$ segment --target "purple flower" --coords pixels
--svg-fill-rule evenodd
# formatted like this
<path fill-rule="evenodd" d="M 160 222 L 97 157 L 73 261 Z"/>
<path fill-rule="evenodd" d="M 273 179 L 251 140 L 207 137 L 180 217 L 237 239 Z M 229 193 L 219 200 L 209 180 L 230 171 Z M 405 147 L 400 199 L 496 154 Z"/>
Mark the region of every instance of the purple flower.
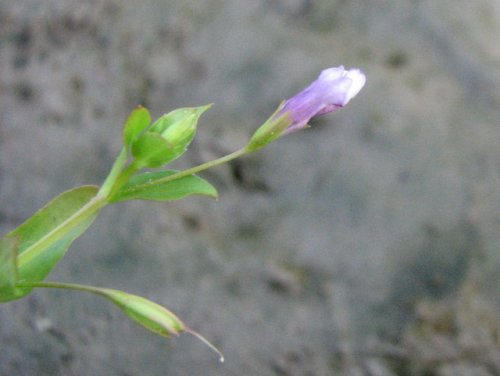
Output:
<path fill-rule="evenodd" d="M 290 116 L 292 122 L 286 129 L 284 133 L 287 134 L 306 127 L 310 119 L 316 116 L 328 113 L 344 106 L 361 90 L 365 83 L 366 79 L 365 74 L 358 69 L 353 69 L 345 70 L 343 66 L 323 70 L 317 79 L 302 91 L 286 101 L 281 109 L 275 116 L 276 119 L 285 114 Z"/>
<path fill-rule="evenodd" d="M 309 120 L 315 116 L 321 115 L 333 111 L 346 105 L 351 99 L 357 95 L 364 85 L 366 80 L 365 74 L 358 69 L 351 69 L 346 71 L 343 66 L 339 66 L 322 71 L 318 78 L 306 88 L 291 98 L 282 103 L 273 115 L 261 125 L 253 135 L 246 147 L 246 151 L 253 151 L 258 150 L 266 145 L 282 136 L 306 127 Z"/>

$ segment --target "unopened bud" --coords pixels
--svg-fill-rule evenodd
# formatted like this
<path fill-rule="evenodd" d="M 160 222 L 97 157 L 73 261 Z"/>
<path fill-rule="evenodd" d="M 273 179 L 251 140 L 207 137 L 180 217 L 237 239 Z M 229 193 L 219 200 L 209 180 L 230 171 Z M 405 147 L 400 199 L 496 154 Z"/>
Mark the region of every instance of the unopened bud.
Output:
<path fill-rule="evenodd" d="M 160 134 L 169 144 L 174 149 L 181 149 L 185 150 L 194 137 L 196 132 L 198 119 L 212 105 L 208 105 L 204 106 L 187 108 L 180 108 L 162 116 L 154 122 L 149 131 L 151 132 Z"/>
<path fill-rule="evenodd" d="M 345 70 L 343 66 L 323 70 L 317 79 L 306 88 L 291 98 L 282 103 L 278 109 L 256 132 L 252 137 L 247 147 L 250 152 L 261 148 L 281 136 L 307 127 L 309 120 L 314 117 L 325 114 L 345 106 L 351 99 L 357 95 L 364 85 L 366 81 L 365 74 L 358 69 Z"/>
<path fill-rule="evenodd" d="M 185 330 L 185 326 L 181 320 L 174 314 L 160 305 L 142 297 L 117 290 L 109 289 L 100 289 L 99 293 L 113 302 L 130 318 L 142 326 L 151 331 L 166 337 L 179 334 Z"/>
<path fill-rule="evenodd" d="M 162 116 L 152 124 L 150 128 L 132 143 L 132 154 L 139 166 L 154 168 L 162 166 L 176 159 L 184 153 L 196 134 L 197 124 L 199 118 L 211 105 L 189 108 L 180 108 Z"/>

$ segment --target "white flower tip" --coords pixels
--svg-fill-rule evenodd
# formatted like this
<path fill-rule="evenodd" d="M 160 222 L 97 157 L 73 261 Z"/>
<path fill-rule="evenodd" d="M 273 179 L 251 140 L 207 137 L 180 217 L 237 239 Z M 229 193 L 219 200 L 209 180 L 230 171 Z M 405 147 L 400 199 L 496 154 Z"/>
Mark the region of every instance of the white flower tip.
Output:
<path fill-rule="evenodd" d="M 358 94 L 365 84 L 366 80 L 366 76 L 361 70 L 357 69 L 351 69 L 344 72 L 344 77 L 348 78 L 352 81 L 347 91 L 346 96 L 344 102 L 344 106 L 354 97 Z"/>
<path fill-rule="evenodd" d="M 342 77 L 345 73 L 345 70 L 343 65 L 342 65 L 338 67 L 334 67 L 323 70 L 318 77 L 319 81 L 332 81 L 337 80 Z"/>

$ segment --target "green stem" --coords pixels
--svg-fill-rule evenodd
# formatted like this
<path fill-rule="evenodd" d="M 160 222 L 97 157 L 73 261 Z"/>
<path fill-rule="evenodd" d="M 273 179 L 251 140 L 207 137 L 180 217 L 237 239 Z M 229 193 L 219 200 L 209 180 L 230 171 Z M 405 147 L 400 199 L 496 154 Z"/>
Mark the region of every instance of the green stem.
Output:
<path fill-rule="evenodd" d="M 102 185 L 97 195 L 100 197 L 108 197 L 118 177 L 122 171 L 127 161 L 127 148 L 123 147 L 114 164 L 109 174 Z"/>
<path fill-rule="evenodd" d="M 179 172 L 169 176 L 149 182 L 144 183 L 140 185 L 134 186 L 134 189 L 140 190 L 146 188 L 166 183 L 187 176 L 191 175 L 219 165 L 230 161 L 245 155 L 251 152 L 245 148 L 243 148 L 234 152 L 222 157 L 199 165 Z"/>
<path fill-rule="evenodd" d="M 24 288 L 47 288 L 68 289 L 82 291 L 94 293 L 104 296 L 106 295 L 101 288 L 90 286 L 78 284 L 68 283 L 44 282 L 33 282 L 29 283 L 25 282 L 26 283 L 17 283 L 15 287 Z"/>
<path fill-rule="evenodd" d="M 130 179 L 140 168 L 135 162 L 132 162 L 128 167 L 124 169 L 116 179 L 107 197 L 108 198 L 112 197 L 115 193 L 127 183 Z"/>
<path fill-rule="evenodd" d="M 220 158 L 213 160 L 185 170 L 181 171 L 177 173 L 155 181 L 155 183 L 161 184 L 171 180 L 175 180 L 179 178 L 197 173 L 216 166 L 223 164 L 240 157 L 248 153 L 245 147 L 236 151 Z"/>
<path fill-rule="evenodd" d="M 44 249 L 52 244 L 77 226 L 79 223 L 95 214 L 103 207 L 108 204 L 112 195 L 120 189 L 140 167 L 132 162 L 126 169 L 122 169 L 126 162 L 126 151 L 122 150 L 110 173 L 103 186 L 95 197 L 38 241 L 23 251 L 18 257 L 18 262 L 20 266 L 36 257 L 40 249 Z M 199 172 L 233 160 L 250 152 L 247 148 L 243 148 L 222 157 L 199 165 L 179 172 L 175 174 L 151 182 L 147 182 L 134 188 L 141 189 L 161 184 L 194 174 Z"/>

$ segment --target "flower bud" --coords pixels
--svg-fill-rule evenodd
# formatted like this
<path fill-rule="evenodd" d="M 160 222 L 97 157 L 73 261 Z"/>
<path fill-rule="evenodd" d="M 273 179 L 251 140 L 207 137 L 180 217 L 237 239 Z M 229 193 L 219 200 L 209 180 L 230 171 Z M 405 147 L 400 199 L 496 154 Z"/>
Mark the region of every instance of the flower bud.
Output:
<path fill-rule="evenodd" d="M 130 318 L 147 329 L 153 332 L 166 337 L 179 334 L 185 330 L 185 326 L 181 320 L 174 314 L 165 308 L 154 302 L 139 296 L 112 289 L 103 288 L 99 289 L 97 293 L 107 298 L 113 302 Z"/>
<path fill-rule="evenodd" d="M 278 116 L 283 113 L 289 113 L 293 120 L 285 132 L 288 133 L 305 128 L 310 119 L 316 116 L 325 114 L 345 106 L 351 99 L 357 95 L 364 85 L 366 81 L 366 76 L 358 69 L 351 69 L 346 71 L 343 66 L 331 68 L 322 71 L 318 78 L 309 86 L 293 97 L 286 101 L 282 109 L 277 115 Z"/>
<path fill-rule="evenodd" d="M 91 287 L 85 290 L 95 293 L 108 299 L 118 306 L 128 317 L 150 331 L 168 338 L 172 335 L 178 335 L 184 332 L 191 334 L 200 340 L 219 355 L 220 362 L 224 362 L 224 356 L 218 349 L 199 333 L 187 327 L 175 314 L 158 304 L 142 297 L 117 290 L 105 288 L 97 288 Z"/>
<path fill-rule="evenodd" d="M 154 168 L 162 166 L 174 160 L 183 154 L 195 136 L 198 120 L 202 113 L 206 111 L 211 105 L 197 107 L 177 109 L 169 113 L 162 116 L 152 124 L 150 128 L 135 140 L 132 144 L 132 154 L 139 166 Z"/>
<path fill-rule="evenodd" d="M 317 79 L 306 88 L 291 98 L 285 101 L 277 110 L 257 131 L 251 139 L 247 147 L 248 150 L 256 150 L 264 146 L 270 142 L 283 135 L 302 129 L 306 127 L 311 118 L 328 113 L 344 106 L 354 97 L 359 93 L 366 81 L 366 76 L 358 69 L 345 70 L 343 66 L 323 70 Z"/>
<path fill-rule="evenodd" d="M 198 120 L 202 113 L 212 106 L 210 105 L 190 108 L 180 108 L 162 116 L 154 122 L 149 131 L 155 133 L 159 134 L 170 144 L 172 148 L 176 148 L 185 149 L 193 139 L 195 134 Z"/>

